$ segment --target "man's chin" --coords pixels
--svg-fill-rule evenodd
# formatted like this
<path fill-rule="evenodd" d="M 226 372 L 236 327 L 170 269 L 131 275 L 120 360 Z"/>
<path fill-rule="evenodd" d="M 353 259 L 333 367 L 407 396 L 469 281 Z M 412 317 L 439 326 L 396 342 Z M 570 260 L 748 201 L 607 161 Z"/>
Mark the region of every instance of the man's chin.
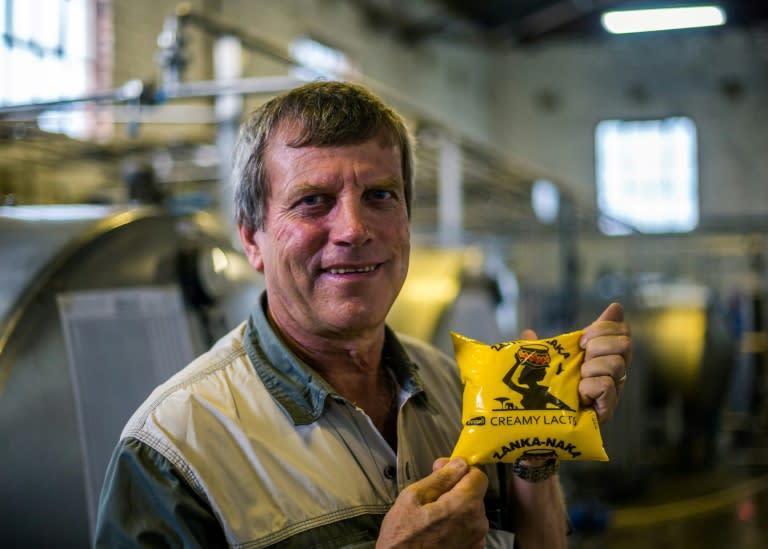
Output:
<path fill-rule="evenodd" d="M 340 333 L 348 333 L 350 334 L 361 333 L 383 327 L 386 317 L 379 312 L 375 312 L 368 309 L 362 309 L 353 311 L 339 311 L 331 318 L 327 318 L 327 324 Z"/>

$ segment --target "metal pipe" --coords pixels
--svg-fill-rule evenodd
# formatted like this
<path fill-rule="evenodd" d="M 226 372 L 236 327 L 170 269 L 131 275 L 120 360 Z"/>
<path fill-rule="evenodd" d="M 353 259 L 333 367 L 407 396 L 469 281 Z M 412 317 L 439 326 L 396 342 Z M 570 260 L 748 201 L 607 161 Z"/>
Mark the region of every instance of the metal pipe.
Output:
<path fill-rule="evenodd" d="M 81 96 L 57 99 L 53 100 L 28 103 L 22 103 L 0 106 L 0 117 L 5 114 L 9 114 L 38 112 L 62 106 L 83 103 L 118 103 L 134 101 L 140 101 L 145 91 L 145 85 L 139 80 L 130 80 L 118 88 L 103 91 Z"/>
<path fill-rule="evenodd" d="M 462 153 L 458 139 L 454 136 L 443 133 L 440 138 L 439 144 L 438 189 L 438 222 L 439 240 L 442 246 L 460 246 L 463 234 L 463 223 L 464 205 L 462 171 Z"/>
<path fill-rule="evenodd" d="M 216 130 L 216 144 L 219 154 L 219 179 L 221 183 L 219 187 L 219 197 L 217 206 L 219 217 L 223 220 L 229 236 L 233 242 L 237 242 L 232 186 L 230 184 L 232 151 L 235 150 L 240 121 L 244 107 L 243 95 L 236 93 L 218 93 L 214 105 L 217 123 Z M 225 82 L 240 78 L 242 74 L 242 45 L 238 37 L 231 35 L 223 35 L 216 40 L 214 47 L 214 75 L 217 81 Z"/>
<path fill-rule="evenodd" d="M 226 81 L 219 81 L 215 80 L 190 82 L 171 85 L 158 91 L 157 100 L 161 102 L 174 99 L 211 97 L 222 94 L 248 94 L 253 95 L 278 93 L 304 83 L 304 80 L 291 76 L 275 76 L 271 77 L 255 77 L 234 79 Z"/>

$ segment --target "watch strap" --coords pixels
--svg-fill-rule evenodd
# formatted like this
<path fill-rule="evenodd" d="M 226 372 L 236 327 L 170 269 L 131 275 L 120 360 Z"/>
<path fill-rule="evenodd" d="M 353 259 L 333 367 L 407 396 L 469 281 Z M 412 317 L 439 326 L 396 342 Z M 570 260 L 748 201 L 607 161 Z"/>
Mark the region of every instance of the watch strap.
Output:
<path fill-rule="evenodd" d="M 520 478 L 529 482 L 535 483 L 543 481 L 553 476 L 558 472 L 560 464 L 557 456 L 551 456 L 538 465 L 525 464 L 518 460 L 512 464 L 512 471 Z"/>

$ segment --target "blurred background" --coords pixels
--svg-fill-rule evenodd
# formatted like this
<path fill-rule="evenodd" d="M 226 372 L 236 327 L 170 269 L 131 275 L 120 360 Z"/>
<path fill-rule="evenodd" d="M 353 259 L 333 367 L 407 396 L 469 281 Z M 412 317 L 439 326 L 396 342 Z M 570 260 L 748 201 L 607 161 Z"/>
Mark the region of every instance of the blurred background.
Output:
<path fill-rule="evenodd" d="M 682 15 L 683 29 L 621 32 L 606 11 L 694 6 L 692 2 L 584 0 L 280 0 L 0 0 L 0 516 L 0 544 L 4 547 L 87 547 L 104 470 L 123 423 L 148 392 L 246 317 L 263 285 L 244 260 L 233 234 L 229 182 L 230 155 L 238 124 L 248 112 L 275 94 L 308 80 L 330 78 L 365 83 L 403 113 L 418 142 L 418 166 L 412 228 L 414 251 L 409 279 L 389 318 L 394 328 L 427 339 L 450 353 L 450 329 L 489 343 L 513 339 L 530 326 L 543 337 L 586 326 L 611 301 L 621 301 L 635 333 L 635 359 L 617 416 L 602 428 L 609 463 L 568 462 L 561 471 L 574 530 L 572 547 L 761 547 L 768 545 L 768 339 L 766 324 L 768 192 L 768 3 L 743 0 L 718 0 L 700 28 L 690 11 Z M 651 23 L 669 22 L 669 13 L 652 12 Z"/>

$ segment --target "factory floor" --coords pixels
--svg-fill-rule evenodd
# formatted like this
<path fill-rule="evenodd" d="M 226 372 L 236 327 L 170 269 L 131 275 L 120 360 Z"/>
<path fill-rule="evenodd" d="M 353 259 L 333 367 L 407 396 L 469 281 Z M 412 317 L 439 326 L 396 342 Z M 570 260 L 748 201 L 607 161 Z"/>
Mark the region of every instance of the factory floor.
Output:
<path fill-rule="evenodd" d="M 649 479 L 646 491 L 637 497 L 625 497 L 623 501 L 586 506 L 577 501 L 571 513 L 577 530 L 571 536 L 570 545 L 571 549 L 646 549 L 650 547 L 682 549 L 692 548 L 768 549 L 768 451 L 764 449 L 745 455 L 737 455 L 696 471 L 685 470 L 681 467 L 655 472 Z"/>

